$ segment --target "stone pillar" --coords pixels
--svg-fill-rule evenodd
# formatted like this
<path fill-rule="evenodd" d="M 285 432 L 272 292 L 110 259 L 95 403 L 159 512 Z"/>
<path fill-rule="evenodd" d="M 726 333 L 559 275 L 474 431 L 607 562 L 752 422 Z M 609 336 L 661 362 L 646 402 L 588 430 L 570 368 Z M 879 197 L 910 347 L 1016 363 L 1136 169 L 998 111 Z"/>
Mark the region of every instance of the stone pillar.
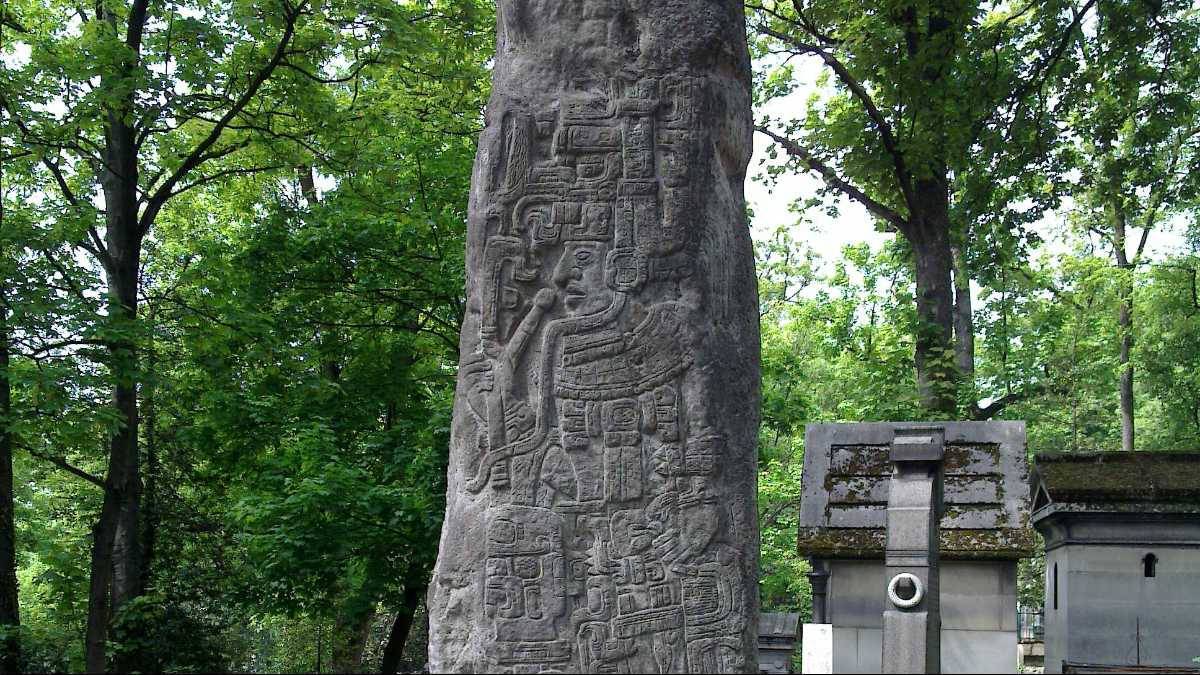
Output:
<path fill-rule="evenodd" d="M 750 77 L 742 4 L 734 0 L 500 0 L 493 90 L 475 164 L 468 222 L 466 307 L 448 473 L 447 511 L 435 574 L 429 590 L 430 666 L 434 672 L 756 672 L 758 538 L 755 501 L 759 366 L 757 295 L 742 186 L 751 150 Z"/>
<path fill-rule="evenodd" d="M 809 559 L 811 570 L 807 576 L 810 582 L 812 609 L 812 623 L 817 624 L 828 623 L 827 598 L 828 583 L 830 574 L 828 561 L 814 557 Z"/>
<path fill-rule="evenodd" d="M 940 428 L 910 428 L 896 431 L 889 454 L 893 467 L 887 508 L 886 555 L 887 600 L 883 617 L 882 668 L 884 673 L 941 673 L 939 582 L 938 572 L 939 528 L 942 510 L 943 482 L 944 430 Z"/>

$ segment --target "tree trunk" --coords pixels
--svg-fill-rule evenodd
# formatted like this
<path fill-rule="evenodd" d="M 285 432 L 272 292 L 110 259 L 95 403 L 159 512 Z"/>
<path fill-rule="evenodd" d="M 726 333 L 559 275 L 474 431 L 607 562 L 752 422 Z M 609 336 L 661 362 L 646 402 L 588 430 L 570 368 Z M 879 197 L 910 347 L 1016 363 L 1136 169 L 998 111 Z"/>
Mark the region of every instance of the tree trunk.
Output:
<path fill-rule="evenodd" d="M 105 494 L 99 519 L 92 529 L 93 538 L 89 582 L 89 599 L 85 643 L 86 670 L 90 673 L 102 673 L 106 671 L 106 650 L 110 603 L 110 582 L 112 571 L 112 554 L 118 506 L 116 493 L 106 486 Z"/>
<path fill-rule="evenodd" d="M 970 286 L 970 278 L 961 248 L 952 246 L 951 251 L 954 265 L 955 313 L 954 326 L 955 348 L 955 363 L 962 380 L 969 384 L 974 382 L 974 353 L 973 310 Z"/>
<path fill-rule="evenodd" d="M 131 340 L 121 340 L 109 346 L 114 381 L 113 398 L 121 425 L 110 440 L 107 476 L 105 480 L 105 495 L 99 519 L 93 530 L 93 542 L 87 638 L 87 667 L 90 672 L 104 672 L 106 663 L 105 652 L 110 614 L 140 594 L 141 560 L 138 524 L 141 487 L 140 483 L 137 432 L 138 423 L 137 392 L 134 382 L 136 350 Z M 110 315 L 132 324 L 136 310 L 136 286 L 130 291 L 127 278 L 136 279 L 137 264 L 133 263 L 134 271 L 108 275 L 115 299 L 109 306 Z M 109 250 L 114 251 L 112 232 L 110 227 Z"/>
<path fill-rule="evenodd" d="M 1107 212 L 1113 231 L 1113 247 L 1119 275 L 1119 296 L 1118 317 L 1119 343 L 1119 402 L 1121 422 L 1122 451 L 1131 452 L 1135 449 L 1134 390 L 1134 374 L 1131 355 L 1133 345 L 1132 322 L 1133 317 L 1132 296 L 1133 292 L 1132 283 L 1133 266 L 1128 257 L 1126 249 L 1126 224 L 1125 215 L 1117 202 L 1117 196 L 1111 196 L 1108 201 Z"/>
<path fill-rule="evenodd" d="M 319 197 L 317 189 L 315 185 L 315 173 L 313 167 L 309 165 L 304 165 L 297 168 L 297 173 L 299 180 L 301 189 L 301 193 L 310 207 L 316 206 L 319 202 Z"/>
<path fill-rule="evenodd" d="M 109 614 L 141 594 L 141 554 L 139 523 L 141 488 L 138 439 L 137 356 L 135 337 L 142 234 L 138 220 L 137 190 L 138 170 L 134 129 L 128 125 L 119 111 L 110 109 L 105 132 L 105 170 L 101 180 L 105 198 L 106 218 L 105 244 L 107 255 L 105 269 L 109 294 L 109 321 L 118 336 L 107 345 L 113 382 L 113 402 L 120 425 L 110 439 L 104 503 L 94 532 L 86 646 L 88 671 L 104 671 Z M 131 670 L 135 665 L 128 656 L 120 656 L 117 663 L 120 670 Z M 112 607 L 108 606 L 110 591 Z"/>
<path fill-rule="evenodd" d="M 405 647 L 410 634 L 416 612 L 423 597 L 426 584 L 413 581 L 406 585 L 402 602 L 391 628 L 381 663 L 380 672 L 389 675 L 398 671 Z"/>
<path fill-rule="evenodd" d="M 348 605 L 354 605 L 337 614 L 331 637 L 331 670 L 336 673 L 357 673 L 362 671 L 362 656 L 375 616 L 375 602 L 365 605 L 353 600 Z"/>
<path fill-rule="evenodd" d="M 918 392 L 923 407 L 932 412 L 953 415 L 956 409 L 957 383 L 953 337 L 955 314 L 954 291 L 952 287 L 952 254 L 950 242 L 948 196 L 944 181 L 928 179 L 915 181 L 915 210 L 906 235 L 913 251 L 915 269 L 917 324 L 916 329 L 915 362 Z"/>
<path fill-rule="evenodd" d="M 1119 361 L 1120 367 L 1119 394 L 1121 425 L 1122 451 L 1132 452 L 1135 448 L 1134 393 L 1134 374 L 1131 362 L 1131 351 L 1133 346 L 1131 289 L 1126 289 L 1123 284 L 1118 316 L 1120 338 Z"/>
<path fill-rule="evenodd" d="M 20 624 L 19 601 L 19 590 L 16 573 L 13 461 L 13 439 L 10 431 L 11 409 L 11 381 L 9 375 L 9 345 L 8 308 L 4 285 L 0 283 L 0 628 L 6 636 L 0 643 L 0 674 L 18 672 L 20 668 L 20 649 L 19 632 Z"/>
<path fill-rule="evenodd" d="M 143 592 L 150 587 L 153 560 L 156 551 L 158 526 L 160 518 L 157 497 L 159 465 L 156 418 L 156 400 L 157 388 L 152 378 L 143 384 L 143 408 L 145 423 L 146 467 L 146 481 L 143 500 L 143 525 L 141 543 L 141 575 L 140 588 Z M 147 372 L 153 375 L 156 371 L 157 362 L 153 344 L 147 351 Z M 149 322 L 152 327 L 155 321 L 154 312 L 150 311 Z"/>
<path fill-rule="evenodd" d="M 322 671 L 323 634 L 323 626 L 319 619 L 316 626 L 316 659 L 314 672 L 320 675 Z"/>

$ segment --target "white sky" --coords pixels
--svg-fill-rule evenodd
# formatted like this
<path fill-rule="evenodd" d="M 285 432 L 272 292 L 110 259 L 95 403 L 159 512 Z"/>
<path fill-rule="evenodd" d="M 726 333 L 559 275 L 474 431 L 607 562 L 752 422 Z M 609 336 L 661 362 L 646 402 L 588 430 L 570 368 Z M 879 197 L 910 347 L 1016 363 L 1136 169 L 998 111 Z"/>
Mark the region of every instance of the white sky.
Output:
<path fill-rule="evenodd" d="M 751 224 L 753 236 L 757 239 L 766 239 L 781 225 L 793 226 L 792 234 L 799 241 L 803 241 L 827 262 L 838 258 L 843 247 L 848 244 L 870 242 L 875 249 L 893 235 L 877 232 L 874 227 L 873 220 L 864 207 L 848 199 L 839 201 L 839 217 L 832 219 L 820 209 L 812 209 L 805 216 L 813 222 L 810 227 L 795 227 L 801 215 L 788 210 L 795 200 L 814 196 L 823 182 L 812 173 L 783 172 L 772 186 L 753 178 L 764 171 L 766 165 L 760 165 L 761 159 L 776 165 L 786 162 L 786 157 L 781 151 L 775 161 L 770 161 L 765 152 L 772 142 L 768 136 L 755 132 L 754 137 L 754 152 L 745 189 L 747 201 L 755 215 Z M 774 119 L 785 119 L 801 115 L 805 100 L 816 87 L 811 80 L 803 77 L 802 70 L 797 68 L 798 78 L 809 81 L 788 96 L 776 99 L 754 111 L 757 120 L 767 113 Z"/>

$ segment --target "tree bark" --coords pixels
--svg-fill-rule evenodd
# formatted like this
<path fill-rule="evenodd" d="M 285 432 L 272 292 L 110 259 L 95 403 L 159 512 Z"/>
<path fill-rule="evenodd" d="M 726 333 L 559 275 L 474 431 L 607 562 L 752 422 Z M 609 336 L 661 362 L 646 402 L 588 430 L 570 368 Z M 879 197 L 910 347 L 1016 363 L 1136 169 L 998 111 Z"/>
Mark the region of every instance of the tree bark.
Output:
<path fill-rule="evenodd" d="M 1122 450 L 1128 452 L 1135 450 L 1134 388 L 1134 374 L 1131 362 L 1131 352 L 1133 344 L 1132 329 L 1132 313 L 1131 290 L 1123 287 L 1118 314 L 1118 321 L 1120 336 L 1119 363 L 1120 365 L 1119 398 L 1121 421 Z"/>
<path fill-rule="evenodd" d="M 19 589 L 16 572 L 13 460 L 13 438 L 10 429 L 11 421 L 11 379 L 9 375 L 10 356 L 9 351 L 8 303 L 4 284 L 0 284 L 0 626 L 6 637 L 0 644 L 0 674 L 18 672 L 20 668 L 20 639 Z"/>
<path fill-rule="evenodd" d="M 1119 333 L 1119 399 L 1122 451 L 1131 452 L 1135 449 L 1134 388 L 1134 373 L 1131 357 L 1133 342 L 1132 325 L 1133 321 L 1132 282 L 1133 265 L 1127 255 L 1126 246 L 1127 233 L 1125 215 L 1117 202 L 1117 196 L 1110 196 L 1107 207 L 1108 215 L 1113 231 L 1113 241 L 1114 253 L 1119 273 L 1118 329 Z"/>
<path fill-rule="evenodd" d="M 973 308 L 970 287 L 970 278 L 963 253 L 960 247 L 951 246 L 954 268 L 955 310 L 954 330 L 955 342 L 955 363 L 963 382 L 972 383 L 974 379 L 974 343 Z"/>
<path fill-rule="evenodd" d="M 357 673 L 362 671 L 362 656 L 369 633 L 376 614 L 373 602 L 364 606 L 350 607 L 336 616 L 331 638 L 331 670 L 337 673 Z M 352 601 L 351 605 L 359 605 L 359 603 Z"/>
<path fill-rule="evenodd" d="M 112 397 L 120 425 L 110 439 L 104 503 L 94 533 L 86 653 L 88 671 L 103 672 L 110 615 L 141 593 L 139 512 L 141 493 L 138 438 L 137 351 L 133 332 L 136 327 L 142 233 L 138 220 L 138 168 L 135 130 L 127 123 L 121 107 L 132 109 L 132 98 L 109 109 L 105 131 L 104 171 L 100 179 L 105 199 L 105 269 L 109 295 L 108 309 L 110 324 L 118 336 L 107 345 L 113 384 Z M 122 671 L 135 665 L 122 655 L 117 664 Z"/>
<path fill-rule="evenodd" d="M 955 308 L 952 272 L 948 194 L 945 181 L 936 179 L 915 180 L 915 208 L 905 233 L 913 251 L 915 271 L 917 319 L 915 353 L 918 393 L 923 407 L 930 411 L 953 415 L 956 409 L 957 381 L 953 336 Z"/>
<path fill-rule="evenodd" d="M 157 496 L 159 469 L 159 460 L 157 440 L 156 411 L 157 386 L 151 378 L 143 386 L 143 409 L 145 421 L 146 470 L 143 511 L 143 524 L 141 542 L 141 575 L 140 588 L 143 592 L 150 587 L 153 560 L 156 552 L 158 527 L 160 519 Z M 153 375 L 156 371 L 157 362 L 153 344 L 146 350 L 147 372 Z M 153 309 L 149 316 L 149 322 L 152 327 L 155 321 Z"/>
<path fill-rule="evenodd" d="M 105 652 L 110 614 L 141 593 L 141 554 L 139 536 L 139 511 L 141 491 L 139 468 L 137 391 L 135 381 L 136 349 L 132 341 L 121 339 L 109 346 L 113 379 L 113 401 L 119 416 L 120 427 L 110 439 L 104 501 L 98 521 L 93 530 L 93 543 L 87 639 L 87 667 L 90 672 L 103 672 L 105 668 Z M 109 307 L 110 315 L 131 328 L 136 316 L 137 253 L 117 245 L 115 230 L 110 222 L 108 247 L 116 268 L 108 275 L 113 297 Z M 109 213 L 117 210 L 110 206 Z M 133 246 L 140 248 L 140 241 Z"/>
<path fill-rule="evenodd" d="M 297 173 L 300 183 L 301 193 L 311 208 L 319 203 L 319 197 L 317 189 L 315 185 L 315 173 L 313 167 L 309 165 L 304 165 L 297 168 Z"/>
<path fill-rule="evenodd" d="M 319 675 L 322 673 L 323 632 L 323 627 L 319 620 L 316 627 L 316 653 L 315 672 Z"/>
<path fill-rule="evenodd" d="M 392 625 L 382 659 L 380 670 L 384 675 L 389 675 L 398 671 L 405 647 L 410 634 L 416 612 L 423 597 L 423 593 L 426 587 L 426 583 L 413 581 L 406 585 L 402 601 Z"/>
<path fill-rule="evenodd" d="M 115 516 L 118 506 L 115 492 L 109 489 L 106 480 L 105 493 L 100 517 L 92 529 L 93 537 L 89 580 L 88 609 L 85 642 L 85 659 L 86 671 L 90 673 L 102 673 L 106 671 L 106 649 L 110 604 L 110 581 L 112 573 L 112 559 L 113 541 L 116 529 Z"/>

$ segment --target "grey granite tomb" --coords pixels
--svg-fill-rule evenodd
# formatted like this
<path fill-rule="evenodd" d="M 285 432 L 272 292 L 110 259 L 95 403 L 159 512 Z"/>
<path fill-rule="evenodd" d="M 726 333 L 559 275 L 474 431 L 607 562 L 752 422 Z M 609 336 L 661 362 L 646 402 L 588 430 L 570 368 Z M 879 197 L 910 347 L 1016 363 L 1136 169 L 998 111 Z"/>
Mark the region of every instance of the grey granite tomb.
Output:
<path fill-rule="evenodd" d="M 1037 456 L 1033 475 L 1034 503 L 1033 524 L 1044 537 L 1046 549 L 1046 578 L 1044 616 L 1045 672 L 1093 672 L 1138 669 L 1186 668 L 1200 673 L 1200 587 L 1200 453 L 1114 452 Z"/>
<path fill-rule="evenodd" d="M 742 186 L 751 149 L 750 72 L 742 4 L 733 0 L 500 0 L 493 88 L 473 174 L 467 241 L 467 292 L 448 474 L 447 512 L 429 597 L 431 669 L 436 672 L 755 672 L 757 629 L 756 437 L 758 422 L 759 345 L 756 285 Z"/>
<path fill-rule="evenodd" d="M 799 628 L 799 613 L 764 612 L 760 616 L 758 645 L 759 673 L 766 674 L 785 674 L 793 672 L 792 663 L 798 641 Z"/>
<path fill-rule="evenodd" d="M 1016 603 L 1016 561 L 1031 554 L 1034 536 L 1028 525 L 1029 493 L 1023 422 L 949 422 L 937 424 L 944 429 L 944 515 L 940 523 L 939 549 L 940 659 L 944 672 L 1015 672 L 1017 648 Z M 886 515 L 891 471 L 890 446 L 897 429 L 928 427 L 928 423 L 815 424 L 807 427 L 798 549 L 813 560 L 814 622 L 833 624 L 833 672 L 882 673 L 882 630 L 888 580 L 884 564 Z"/>

